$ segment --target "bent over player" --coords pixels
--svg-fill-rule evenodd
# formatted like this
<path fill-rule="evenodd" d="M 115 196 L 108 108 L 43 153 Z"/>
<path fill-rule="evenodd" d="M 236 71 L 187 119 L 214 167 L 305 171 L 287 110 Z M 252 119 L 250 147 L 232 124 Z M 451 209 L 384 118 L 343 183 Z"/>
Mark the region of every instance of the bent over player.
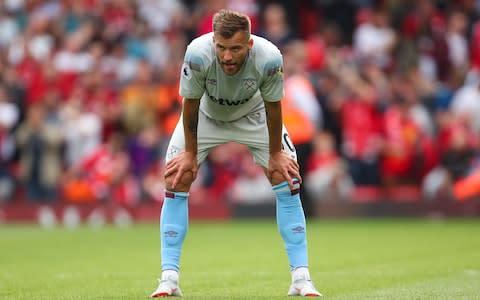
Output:
<path fill-rule="evenodd" d="M 250 19 L 245 15 L 223 9 L 214 15 L 213 32 L 194 39 L 187 48 L 181 72 L 180 95 L 184 97 L 182 115 L 173 134 L 167 149 L 165 177 L 166 189 L 160 222 L 162 273 L 158 288 L 152 293 L 151 297 L 172 296 L 182 296 L 179 286 L 179 263 L 182 246 L 188 228 L 188 193 L 191 185 L 196 177 L 198 168 L 213 147 L 232 141 L 247 145 L 256 163 L 262 166 L 275 191 L 278 229 L 284 241 L 293 281 L 287 294 L 293 296 L 321 296 L 312 283 L 308 268 L 306 229 L 305 218 L 299 194 L 301 181 L 295 150 L 282 123 L 281 100 L 284 96 L 282 56 L 277 47 L 267 40 L 250 34 Z"/>

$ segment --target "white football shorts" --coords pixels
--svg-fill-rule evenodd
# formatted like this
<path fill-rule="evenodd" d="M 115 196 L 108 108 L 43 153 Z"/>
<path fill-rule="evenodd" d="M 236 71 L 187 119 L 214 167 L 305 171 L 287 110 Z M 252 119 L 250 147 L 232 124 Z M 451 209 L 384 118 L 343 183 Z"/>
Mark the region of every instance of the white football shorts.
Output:
<path fill-rule="evenodd" d="M 247 146 L 254 157 L 255 163 L 266 168 L 268 167 L 269 155 L 269 140 L 268 129 L 266 121 L 265 110 L 251 113 L 235 121 L 227 122 L 215 120 L 208 117 L 203 112 L 199 111 L 197 135 L 197 143 L 198 149 L 197 156 L 199 165 L 204 161 L 212 148 L 219 145 L 230 142 L 236 142 Z M 166 163 L 184 150 L 185 146 L 183 123 L 182 117 L 180 117 L 167 149 L 166 156 Z M 289 137 L 285 126 L 283 126 L 282 133 L 282 149 L 292 158 L 297 160 L 297 155 L 294 146 Z"/>

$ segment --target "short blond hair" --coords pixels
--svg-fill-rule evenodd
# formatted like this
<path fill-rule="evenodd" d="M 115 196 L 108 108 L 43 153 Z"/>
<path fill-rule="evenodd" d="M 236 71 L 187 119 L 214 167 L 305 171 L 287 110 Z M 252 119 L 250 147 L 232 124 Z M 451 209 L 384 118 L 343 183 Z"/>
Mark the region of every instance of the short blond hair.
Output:
<path fill-rule="evenodd" d="M 248 38 L 250 37 L 251 23 L 250 18 L 246 15 L 238 12 L 222 9 L 216 13 L 213 17 L 213 32 L 225 38 L 230 38 L 236 33 L 240 31 L 246 32 L 248 34 Z"/>

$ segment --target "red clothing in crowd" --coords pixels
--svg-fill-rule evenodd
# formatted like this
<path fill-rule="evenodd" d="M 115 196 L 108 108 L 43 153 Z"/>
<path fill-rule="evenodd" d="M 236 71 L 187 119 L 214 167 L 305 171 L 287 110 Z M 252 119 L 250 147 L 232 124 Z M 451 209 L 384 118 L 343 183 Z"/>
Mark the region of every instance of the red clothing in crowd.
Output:
<path fill-rule="evenodd" d="M 381 134 L 381 116 L 374 103 L 360 100 L 361 99 L 350 99 L 343 104 L 341 110 L 341 120 L 344 150 L 348 157 L 359 159 L 370 157 L 375 154 L 371 152 L 376 149 L 376 145 Z"/>

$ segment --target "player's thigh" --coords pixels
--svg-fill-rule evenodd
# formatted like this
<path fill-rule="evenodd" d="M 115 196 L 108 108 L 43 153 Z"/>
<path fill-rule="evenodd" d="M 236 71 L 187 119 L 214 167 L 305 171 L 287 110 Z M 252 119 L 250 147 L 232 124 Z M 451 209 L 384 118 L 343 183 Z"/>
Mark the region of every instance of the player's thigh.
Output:
<path fill-rule="evenodd" d="M 222 128 L 207 118 L 203 113 L 199 112 L 199 116 L 197 130 L 197 160 L 199 165 L 205 160 L 210 150 L 216 146 L 227 142 L 226 138 L 222 138 L 227 135 L 225 135 Z M 171 137 L 166 153 L 165 161 L 166 163 L 177 156 L 179 154 L 185 150 L 185 141 L 183 121 L 181 116 Z"/>
<path fill-rule="evenodd" d="M 269 138 L 268 129 L 266 124 L 262 125 L 264 126 L 259 126 L 255 131 L 251 131 L 251 129 L 246 129 L 249 133 L 244 139 L 237 141 L 248 146 L 254 158 L 256 164 L 268 168 L 269 154 Z M 290 157 L 296 161 L 297 157 L 296 150 L 289 136 L 285 126 L 282 126 L 282 151 L 286 152 Z"/>

